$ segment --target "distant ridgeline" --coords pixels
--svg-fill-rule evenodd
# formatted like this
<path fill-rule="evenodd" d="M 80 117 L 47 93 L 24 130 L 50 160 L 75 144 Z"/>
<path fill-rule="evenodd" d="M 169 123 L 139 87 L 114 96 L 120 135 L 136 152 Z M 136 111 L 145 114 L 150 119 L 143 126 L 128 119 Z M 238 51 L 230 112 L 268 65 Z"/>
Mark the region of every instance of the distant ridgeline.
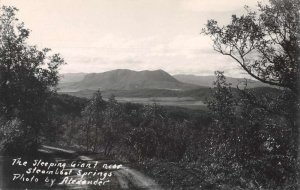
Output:
<path fill-rule="evenodd" d="M 101 73 L 70 73 L 62 74 L 59 86 L 59 92 L 81 97 L 90 97 L 96 90 L 100 89 L 104 97 L 106 97 L 112 94 L 119 97 L 200 97 L 205 95 L 209 92 L 209 88 L 213 87 L 213 83 L 215 79 L 215 76 L 178 75 L 173 76 L 162 70 L 146 71 L 136 71 L 124 69 L 118 69 Z M 227 82 L 232 84 L 234 88 L 238 85 L 243 88 L 245 79 L 228 77 Z M 267 85 L 257 81 L 251 80 L 247 80 L 247 88 L 266 87 Z"/>

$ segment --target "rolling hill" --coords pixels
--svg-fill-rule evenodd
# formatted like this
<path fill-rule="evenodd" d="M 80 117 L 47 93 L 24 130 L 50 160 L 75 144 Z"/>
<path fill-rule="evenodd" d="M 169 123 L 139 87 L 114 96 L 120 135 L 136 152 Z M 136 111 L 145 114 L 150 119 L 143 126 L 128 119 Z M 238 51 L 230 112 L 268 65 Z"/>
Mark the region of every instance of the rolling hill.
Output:
<path fill-rule="evenodd" d="M 64 74 L 61 79 L 59 85 L 60 88 L 59 93 L 74 96 L 86 98 L 91 98 L 96 91 L 100 89 L 103 98 L 107 99 L 113 94 L 119 102 L 127 102 L 147 104 L 151 104 L 155 102 L 161 105 L 170 106 L 177 106 L 194 109 L 205 109 L 205 102 L 211 95 L 211 87 L 213 87 L 213 81 L 215 81 L 215 76 L 176 75 L 172 76 L 163 70 L 147 71 L 135 71 L 123 69 L 119 69 L 100 73 L 74 73 Z M 254 80 L 248 80 L 248 88 L 255 93 L 263 94 L 267 92 L 271 92 L 272 88 L 266 87 L 266 85 Z M 244 81 L 244 79 L 227 77 L 227 81 L 232 84 L 233 92 L 237 92 L 236 85 L 240 87 L 244 84 L 239 84 Z"/>
<path fill-rule="evenodd" d="M 88 74 L 86 73 L 63 73 L 65 74 L 61 74 L 60 77 L 60 83 L 69 83 L 78 82 L 84 79 L 84 77 Z"/>
<path fill-rule="evenodd" d="M 92 73 L 84 75 L 83 79 L 79 81 L 65 80 L 66 82 L 62 81 L 59 86 L 61 90 L 59 90 L 65 92 L 69 91 L 72 92 L 84 90 L 97 90 L 99 89 L 103 91 L 108 90 L 126 90 L 149 89 L 157 89 L 180 90 L 188 90 L 198 88 L 200 87 L 196 85 L 184 83 L 179 81 L 166 72 L 162 70 L 158 70 L 150 71 L 147 70 L 143 71 L 135 71 L 124 69 L 119 69 L 100 73 Z M 83 76 L 77 75 L 79 76 L 72 75 L 74 76 L 68 78 L 73 78 L 77 79 Z"/>
<path fill-rule="evenodd" d="M 190 75 L 186 75 L 180 74 L 182 75 L 174 75 L 173 77 L 182 82 L 196 85 L 209 87 L 213 87 L 213 83 L 216 79 L 215 76 L 202 76 Z M 243 87 L 245 79 L 243 78 L 238 78 L 226 77 L 226 81 L 229 83 L 231 83 L 234 88 L 238 85 L 239 87 Z M 261 82 L 253 80 L 247 79 L 247 87 L 250 88 L 263 87 L 267 87 L 270 85 L 267 85 Z"/>
<path fill-rule="evenodd" d="M 215 76 L 176 75 L 172 76 L 163 70 L 146 71 L 135 71 L 124 69 L 118 69 L 101 73 L 68 73 L 62 75 L 59 85 L 59 92 L 75 96 L 90 98 L 96 90 L 100 89 L 104 97 L 108 97 L 112 94 L 118 97 L 151 98 L 149 97 L 192 97 L 198 100 L 204 100 L 209 96 L 210 92 L 209 88 L 213 86 L 213 81 L 215 81 Z M 233 88 L 237 86 L 242 87 L 244 79 L 227 77 L 227 82 L 231 83 Z M 268 86 L 260 82 L 252 80 L 248 80 L 248 88 L 268 87 Z"/>

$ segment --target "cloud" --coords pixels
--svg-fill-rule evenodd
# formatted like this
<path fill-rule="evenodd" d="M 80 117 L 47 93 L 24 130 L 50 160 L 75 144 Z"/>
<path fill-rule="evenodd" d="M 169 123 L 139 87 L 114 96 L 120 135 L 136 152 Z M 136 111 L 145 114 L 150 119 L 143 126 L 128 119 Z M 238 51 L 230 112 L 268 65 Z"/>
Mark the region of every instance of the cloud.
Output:
<path fill-rule="evenodd" d="M 68 57 L 72 57 L 73 61 L 76 60 L 85 62 L 99 59 L 99 58 L 111 61 L 144 59 L 154 57 L 167 57 L 182 56 L 188 58 L 192 58 L 202 53 L 211 53 L 211 43 L 209 39 L 203 36 L 197 35 L 193 36 L 185 35 L 180 35 L 167 39 L 153 36 L 145 38 L 135 39 L 128 40 L 128 39 L 112 35 L 108 35 L 104 37 L 99 39 L 93 43 L 89 47 L 75 48 L 62 48 L 56 49 L 60 52 Z"/>
<path fill-rule="evenodd" d="M 62 72 L 101 72 L 114 69 L 123 68 L 136 70 L 153 69 L 163 69 L 170 73 L 205 74 L 212 74 L 216 70 L 224 70 L 235 75 L 238 73 L 237 66 L 231 59 L 220 55 L 212 50 L 211 41 L 206 37 L 199 34 L 207 19 L 213 18 L 219 21 L 227 22 L 231 15 L 241 10 L 244 4 L 255 5 L 257 0 L 149 0 L 118 0 L 114 1 L 94 0 L 85 1 L 81 0 L 45 0 L 41 1 L 33 0 L 22 1 L 18 0 L 3 0 L 3 3 L 12 4 L 20 8 L 18 16 L 32 31 L 29 40 L 30 44 L 36 44 L 40 47 L 49 47 L 62 54 L 68 64 L 62 67 Z"/>
<path fill-rule="evenodd" d="M 257 5 L 257 0 L 229 0 L 231 1 L 225 0 L 183 0 L 181 3 L 181 4 L 183 8 L 191 11 L 204 12 L 218 12 L 229 11 L 243 8 L 243 6 L 247 5 L 251 7 L 253 7 Z"/>
<path fill-rule="evenodd" d="M 204 75 L 212 75 L 215 70 L 226 70 L 227 75 L 237 76 L 240 71 L 235 63 L 230 59 L 217 53 L 212 50 L 211 41 L 206 37 L 199 35 L 178 35 L 174 37 L 167 38 L 163 38 L 156 36 L 152 36 L 144 38 L 128 39 L 113 35 L 110 34 L 95 41 L 90 47 L 81 48 L 62 48 L 60 51 L 66 59 L 69 64 L 65 66 L 62 71 L 71 72 L 102 72 L 114 69 L 152 70 L 158 69 L 162 69 L 173 74 L 178 74 L 182 73 Z"/>

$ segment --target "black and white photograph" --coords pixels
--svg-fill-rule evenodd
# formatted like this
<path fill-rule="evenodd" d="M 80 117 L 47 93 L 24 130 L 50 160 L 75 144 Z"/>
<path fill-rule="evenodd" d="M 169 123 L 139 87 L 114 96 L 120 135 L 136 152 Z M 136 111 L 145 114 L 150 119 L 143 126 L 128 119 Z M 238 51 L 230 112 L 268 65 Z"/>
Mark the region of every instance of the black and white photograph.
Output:
<path fill-rule="evenodd" d="M 300 95 L 300 0 L 0 0 L 0 190 L 216 190 L 300 190 Z"/>

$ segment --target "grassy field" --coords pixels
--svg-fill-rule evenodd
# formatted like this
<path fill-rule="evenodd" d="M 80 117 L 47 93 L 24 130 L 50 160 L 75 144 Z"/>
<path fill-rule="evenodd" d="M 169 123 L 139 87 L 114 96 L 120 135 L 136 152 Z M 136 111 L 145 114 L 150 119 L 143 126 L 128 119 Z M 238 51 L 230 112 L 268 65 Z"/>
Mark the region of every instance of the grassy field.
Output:
<path fill-rule="evenodd" d="M 206 109 L 205 100 L 209 97 L 210 89 L 208 88 L 203 88 L 199 89 L 185 91 L 179 91 L 160 89 L 151 89 L 129 90 L 113 90 L 105 91 L 101 92 L 103 99 L 107 100 L 112 94 L 115 96 L 118 102 L 125 103 L 129 102 L 133 103 L 144 104 L 144 105 L 156 103 L 162 106 L 173 106 L 186 108 L 199 110 L 200 109 Z M 82 90 L 84 91 L 72 92 L 59 92 L 62 94 L 67 94 L 73 96 L 90 99 L 95 92 L 94 90 Z"/>
<path fill-rule="evenodd" d="M 151 104 L 155 103 L 159 105 L 166 106 L 175 106 L 193 109 L 205 109 L 206 107 L 205 103 L 192 97 L 154 97 L 148 98 L 128 97 L 116 97 L 117 101 L 123 103 L 127 102 L 143 104 Z"/>

